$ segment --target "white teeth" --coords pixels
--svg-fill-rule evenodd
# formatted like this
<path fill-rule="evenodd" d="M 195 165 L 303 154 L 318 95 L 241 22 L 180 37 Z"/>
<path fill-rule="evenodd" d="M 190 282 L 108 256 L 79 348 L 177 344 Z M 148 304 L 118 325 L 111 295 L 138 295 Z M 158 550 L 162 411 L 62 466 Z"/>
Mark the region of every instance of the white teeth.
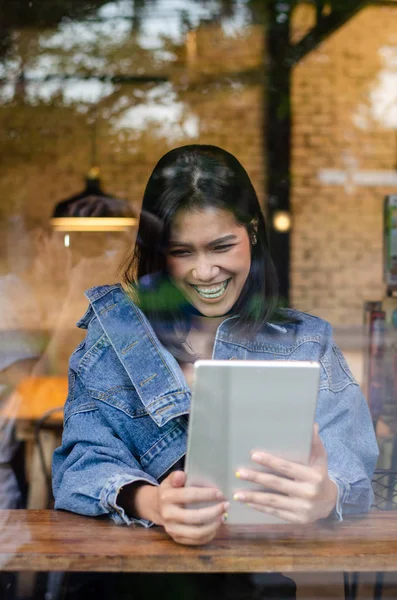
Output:
<path fill-rule="evenodd" d="M 219 285 L 211 287 L 205 287 L 205 288 L 198 286 L 193 286 L 200 296 L 205 299 L 214 299 L 220 297 L 225 291 L 230 280 L 228 280 Z"/>

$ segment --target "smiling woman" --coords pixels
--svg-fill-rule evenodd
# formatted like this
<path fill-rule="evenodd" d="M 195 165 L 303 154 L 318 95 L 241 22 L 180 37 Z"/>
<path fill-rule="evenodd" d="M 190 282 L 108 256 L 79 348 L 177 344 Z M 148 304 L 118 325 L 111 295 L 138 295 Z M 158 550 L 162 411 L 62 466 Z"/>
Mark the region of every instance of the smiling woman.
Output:
<path fill-rule="evenodd" d="M 215 146 L 191 145 L 169 151 L 156 165 L 145 190 L 135 250 L 124 265 L 124 285 L 94 287 L 86 293 L 90 306 L 78 326 L 88 329 L 85 342 L 78 347 L 70 359 L 69 396 L 65 408 L 65 424 L 62 445 L 55 453 L 53 462 L 55 507 L 93 516 L 105 514 L 122 524 L 162 525 L 172 539 L 181 544 L 205 544 L 214 539 L 230 502 L 219 489 L 187 487 L 184 466 L 193 364 L 199 358 L 264 360 L 315 360 L 321 364 L 321 378 L 310 463 L 307 467 L 262 453 L 252 457 L 252 468 L 241 471 L 235 476 L 263 486 L 256 493 L 237 494 L 232 500 L 249 503 L 253 510 L 264 512 L 294 523 L 307 523 L 326 517 L 342 519 L 345 514 L 367 511 L 373 497 L 370 483 L 377 456 L 377 446 L 367 404 L 333 338 L 329 324 L 309 315 L 278 307 L 276 274 L 268 248 L 265 224 L 256 193 L 244 168 L 231 154 Z M 186 508 L 194 504 L 211 503 L 204 508 Z M 271 466 L 272 474 L 263 473 L 262 465 Z"/>
<path fill-rule="evenodd" d="M 167 268 L 173 282 L 199 311 L 206 316 L 218 316 L 227 315 L 237 301 L 247 279 L 251 264 L 251 256 L 249 236 L 244 226 L 238 224 L 230 211 L 208 208 L 195 211 L 182 211 L 174 218 L 167 260 Z"/>
<path fill-rule="evenodd" d="M 159 338 L 178 359 L 186 359 L 184 340 L 191 327 L 190 315 L 217 318 L 234 313 L 239 314 L 239 327 L 254 335 L 271 319 L 283 321 L 287 316 L 277 309 L 277 276 L 268 248 L 266 227 L 257 196 L 246 170 L 233 155 L 217 147 L 208 145 L 189 145 L 172 150 L 162 157 L 154 169 L 145 189 L 135 252 L 125 265 L 124 280 L 139 298 L 138 303 L 147 315 Z"/>

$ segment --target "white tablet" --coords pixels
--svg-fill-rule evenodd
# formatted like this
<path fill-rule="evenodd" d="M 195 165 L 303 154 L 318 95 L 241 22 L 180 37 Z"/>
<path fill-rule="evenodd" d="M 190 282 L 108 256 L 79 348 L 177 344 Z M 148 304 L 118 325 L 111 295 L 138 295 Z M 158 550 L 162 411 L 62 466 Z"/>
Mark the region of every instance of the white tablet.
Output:
<path fill-rule="evenodd" d="M 273 360 L 269 361 L 234 361 L 204 360 L 195 362 L 195 376 L 188 432 L 188 444 L 185 469 L 187 474 L 187 486 L 217 486 L 231 503 L 228 513 L 228 523 L 237 524 L 275 523 L 281 521 L 233 500 L 234 492 L 248 488 L 261 489 L 255 485 L 236 478 L 235 473 L 239 468 L 261 468 L 251 460 L 251 451 L 262 450 L 298 463 L 308 464 L 310 454 L 320 375 L 320 366 L 318 362 Z"/>

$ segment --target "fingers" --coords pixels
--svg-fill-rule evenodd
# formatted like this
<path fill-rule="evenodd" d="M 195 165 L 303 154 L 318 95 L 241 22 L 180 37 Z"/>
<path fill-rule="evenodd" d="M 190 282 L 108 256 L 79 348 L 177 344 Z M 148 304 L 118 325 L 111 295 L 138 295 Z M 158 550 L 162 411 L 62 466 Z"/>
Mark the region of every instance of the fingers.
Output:
<path fill-rule="evenodd" d="M 315 520 L 309 515 L 302 513 L 294 513 L 290 511 L 276 508 L 277 507 L 262 506 L 264 505 L 250 503 L 248 506 L 259 511 L 273 516 L 288 522 L 296 524 L 304 524 L 312 522 Z"/>
<path fill-rule="evenodd" d="M 317 478 L 316 470 L 309 466 L 290 461 L 262 452 L 254 452 L 252 455 L 252 460 L 256 463 L 277 474 L 291 480 L 309 482 L 316 482 Z M 260 475 L 264 474 L 257 471 L 253 471 L 246 469 L 242 469 L 237 472 L 237 477 L 252 481 L 251 477 L 254 472 Z M 262 484 L 262 480 L 257 482 Z"/>
<path fill-rule="evenodd" d="M 240 471 L 240 478 L 260 485 L 264 489 L 260 493 L 265 495 L 267 491 L 276 492 L 280 497 L 287 496 L 303 500 L 312 501 L 317 497 L 321 490 L 326 476 L 326 472 L 308 468 L 310 472 L 306 480 L 295 481 L 290 479 L 273 474 L 265 473 L 253 470 L 248 470 Z M 242 493 L 246 494 L 246 489 Z M 269 495 L 274 497 L 274 493 Z"/>
<path fill-rule="evenodd" d="M 255 483 L 259 483 L 263 489 L 262 493 L 266 493 L 266 490 L 271 490 L 272 492 L 276 492 L 285 496 L 297 497 L 306 500 L 311 500 L 317 488 L 317 485 L 320 485 L 321 481 L 320 477 L 318 477 L 318 482 L 308 484 L 304 482 L 296 482 L 273 474 L 261 473 L 255 471 L 251 471 L 247 474 L 252 474 L 252 479 L 248 479 Z"/>
<path fill-rule="evenodd" d="M 186 474 L 182 471 L 173 471 L 172 473 L 165 478 L 161 484 L 162 488 L 174 488 L 183 487 L 185 483 L 186 479 Z"/>
<path fill-rule="evenodd" d="M 186 473 L 183 471 L 174 471 L 164 480 L 160 486 L 164 496 L 167 500 L 171 500 L 177 503 L 186 504 L 206 502 L 216 502 L 220 500 L 225 500 L 224 495 L 217 488 L 211 487 L 184 487 L 186 482 Z"/>
<path fill-rule="evenodd" d="M 234 499 L 240 502 L 242 502 L 248 505 L 255 504 L 256 506 L 260 506 L 264 509 L 273 509 L 285 511 L 293 513 L 302 512 L 300 513 L 308 512 L 311 508 L 311 502 L 302 498 L 296 497 L 285 496 L 278 494 L 266 493 L 259 491 L 254 491 L 249 490 L 242 492 L 238 492 L 234 495 Z"/>
<path fill-rule="evenodd" d="M 229 505 L 225 500 L 223 494 L 217 488 L 195 487 L 184 487 L 186 479 L 184 472 L 174 472 L 161 483 L 159 489 L 159 510 L 163 526 L 169 535 L 178 543 L 190 545 L 198 545 L 207 543 L 212 540 L 222 521 L 223 516 Z M 199 503 L 211 504 L 202 508 L 194 508 Z M 192 508 L 186 507 L 188 505 L 194 506 Z"/>
<path fill-rule="evenodd" d="M 222 518 L 223 515 L 227 510 L 230 503 L 224 502 L 212 506 L 198 509 L 186 509 L 179 506 L 170 504 L 165 507 L 163 512 L 163 516 L 166 521 L 170 521 L 186 525 L 204 526 Z"/>
<path fill-rule="evenodd" d="M 318 428 L 314 427 L 312 454 L 313 463 L 309 466 L 303 465 L 272 456 L 264 452 L 254 452 L 251 457 L 255 463 L 265 468 L 265 472 L 254 469 L 241 469 L 235 474 L 239 478 L 260 485 L 261 490 L 243 490 L 236 493 L 234 499 L 265 513 L 293 523 L 310 523 L 329 514 L 336 502 L 337 494 L 333 485 L 330 490 L 327 463 L 327 456 L 318 433 Z"/>
<path fill-rule="evenodd" d="M 182 487 L 178 488 L 168 487 L 162 490 L 161 495 L 162 502 L 181 505 L 186 505 L 202 503 L 215 502 L 217 503 L 225 499 L 221 491 L 214 488 L 208 488 Z"/>
<path fill-rule="evenodd" d="M 185 485 L 186 479 L 186 475 L 184 471 L 175 471 L 171 473 L 170 478 L 170 482 L 171 486 L 175 488 L 182 487 Z"/>
<path fill-rule="evenodd" d="M 171 523 L 166 529 L 167 533 L 172 537 L 175 542 L 186 545 L 202 545 L 210 542 L 215 537 L 216 533 L 222 522 L 221 518 L 217 519 L 217 520 L 200 527 L 186 525 L 178 523 Z"/>

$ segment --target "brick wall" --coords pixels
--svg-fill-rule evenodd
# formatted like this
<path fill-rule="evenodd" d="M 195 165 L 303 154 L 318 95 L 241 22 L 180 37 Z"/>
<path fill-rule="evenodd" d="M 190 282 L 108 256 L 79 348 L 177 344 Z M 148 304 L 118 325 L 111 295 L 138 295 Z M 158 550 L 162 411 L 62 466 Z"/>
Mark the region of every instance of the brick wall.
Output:
<path fill-rule="evenodd" d="M 362 11 L 299 64 L 293 72 L 292 205 L 293 224 L 292 235 L 291 297 L 293 305 L 328 319 L 335 325 L 361 323 L 363 300 L 382 297 L 382 206 L 384 194 L 395 191 L 389 187 L 356 187 L 349 185 L 326 185 L 319 180 L 321 169 L 393 169 L 396 162 L 396 133 L 372 117 L 380 98 L 371 101 L 371 92 L 375 90 L 385 68 L 384 48 L 397 49 L 397 9 L 372 7 Z M 165 67 L 172 83 L 157 86 L 122 85 L 98 105 L 97 150 L 104 190 L 129 200 L 138 211 L 146 181 L 155 163 L 164 152 L 175 146 L 198 141 L 222 146 L 236 155 L 246 167 L 264 205 L 263 113 L 266 91 L 263 86 L 264 40 L 260 26 L 247 28 L 242 35 L 229 36 L 209 25 L 190 35 L 186 45 L 175 50 L 176 59 Z M 12 270 L 18 261 L 28 264 L 31 257 L 29 237 L 22 234 L 36 227 L 48 229 L 48 220 L 55 202 L 82 189 L 84 176 L 90 164 L 91 132 L 87 107 L 64 103 L 59 96 L 50 102 L 26 102 L 21 95 L 2 108 L 0 115 L 1 136 L 0 141 L 0 240 L 1 272 Z M 297 17 L 292 37 L 298 39 L 312 21 L 312 12 L 303 7 Z M 165 117 L 157 121 L 140 109 L 155 106 L 163 110 Z M 141 56 L 141 72 L 152 69 Z M 132 111 L 133 119 L 126 125 L 127 111 Z M 121 48 L 123 59 L 130 54 Z"/>
<path fill-rule="evenodd" d="M 262 152 L 263 92 L 263 36 L 260 28 L 246 28 L 245 34 L 232 38 L 211 26 L 196 31 L 193 55 L 186 57 L 186 47 L 178 48 L 179 59 L 163 68 L 171 81 L 157 86 L 135 84 L 118 86 L 110 97 L 103 99 L 97 106 L 97 154 L 104 191 L 127 199 L 138 213 L 146 182 L 157 160 L 168 150 L 179 145 L 198 142 L 219 145 L 235 154 L 246 166 L 263 204 L 263 156 Z M 0 139 L 0 229 L 9 235 L 0 235 L 0 254 L 3 258 L 0 271 L 8 270 L 12 259 L 19 253 L 21 261 L 25 260 L 26 246 L 21 239 L 21 231 L 37 227 L 48 228 L 48 220 L 56 202 L 82 189 L 91 158 L 92 121 L 91 106 L 68 104 L 59 97 L 50 102 L 29 102 L 21 94 L 3 108 L 0 117 L 0 127 L 3 133 Z M 145 63 L 143 57 L 139 73 L 144 74 L 154 73 L 152 61 Z M 113 69 L 120 73 L 122 67 Z M 158 109 L 158 120 L 154 109 Z"/>
<path fill-rule="evenodd" d="M 321 183 L 319 177 L 321 169 L 338 169 L 351 174 L 356 170 L 393 170 L 396 166 L 396 132 L 375 118 L 374 114 L 385 97 L 393 103 L 392 89 L 383 91 L 380 87 L 387 63 L 382 55 L 386 47 L 397 58 L 397 8 L 371 7 L 362 11 L 303 60 L 296 68 L 293 75 L 292 204 L 293 223 L 292 238 L 292 302 L 297 307 L 328 319 L 335 325 L 361 324 L 363 301 L 382 298 L 384 293 L 382 278 L 382 215 L 384 195 L 396 191 L 393 187 L 383 186 L 371 187 L 355 186 L 348 182 L 344 185 L 332 185 Z M 381 94 L 373 101 L 370 95 L 379 90 Z M 389 66 L 396 74 L 396 59 Z"/>
<path fill-rule="evenodd" d="M 29 302 L 26 327 L 43 329 L 49 333 L 50 342 L 36 369 L 37 372 L 66 373 L 69 355 L 84 334 L 74 326 L 87 304 L 82 292 L 90 286 L 113 282 L 119 278 L 117 270 L 122 254 L 132 245 L 134 234 L 119 236 L 119 253 L 115 256 L 107 254 L 104 248 L 115 243 L 105 234 L 72 233 L 69 249 L 64 247 L 62 232 L 50 235 L 49 220 L 55 203 L 82 189 L 91 158 L 93 107 L 84 103 L 69 103 L 60 92 L 50 101 L 32 100 L 29 86 L 0 110 L 0 156 L 0 273 L 11 272 L 21 274 L 31 287 L 38 308 L 33 310 L 33 297 Z M 138 213 L 145 185 L 156 162 L 165 152 L 176 146 L 197 142 L 219 145 L 236 155 L 246 167 L 263 203 L 264 176 L 262 147 L 263 99 L 263 33 L 253 26 L 239 36 L 229 36 L 211 26 L 198 30 L 185 46 L 171 49 L 175 57 L 163 70 L 170 78 L 169 83 L 117 86 L 111 95 L 103 98 L 96 107 L 97 156 L 104 191 L 129 200 Z M 139 54 L 139 74 L 149 74 L 162 72 L 153 57 Z M 126 72 L 125 61 L 136 54 L 128 39 L 129 50 L 119 48 L 120 62 L 115 58 L 114 72 Z M 24 49 L 37 49 L 37 32 L 29 31 L 21 34 Z M 33 65 L 40 55 L 28 50 L 24 57 L 25 65 Z"/>

